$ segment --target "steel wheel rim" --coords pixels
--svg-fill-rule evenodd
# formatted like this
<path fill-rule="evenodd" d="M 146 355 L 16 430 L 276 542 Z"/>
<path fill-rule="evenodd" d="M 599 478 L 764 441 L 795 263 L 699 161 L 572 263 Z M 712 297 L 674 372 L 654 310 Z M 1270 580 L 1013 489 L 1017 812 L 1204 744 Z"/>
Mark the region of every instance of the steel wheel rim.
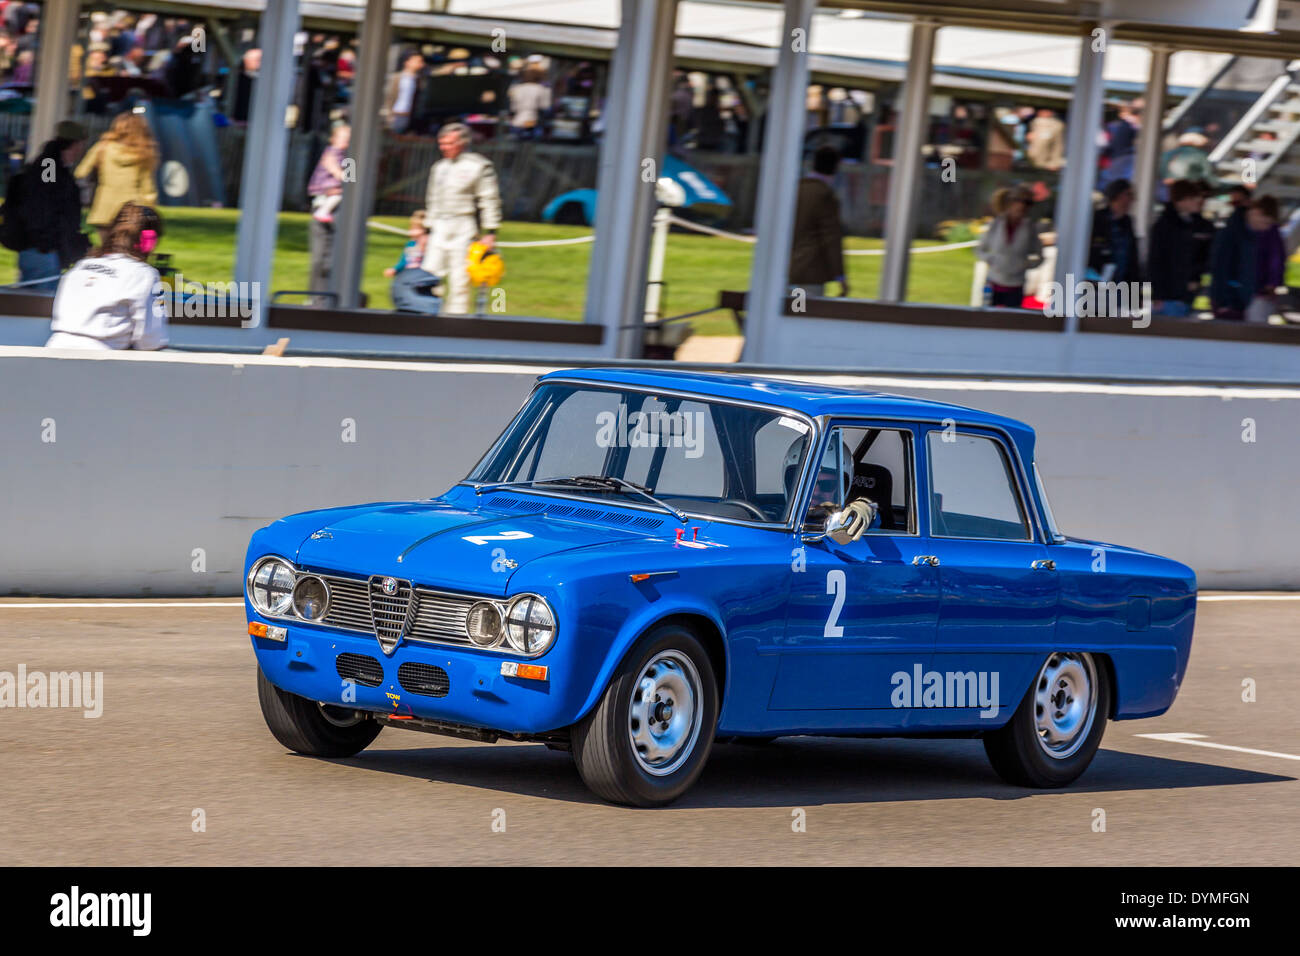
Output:
<path fill-rule="evenodd" d="M 1053 759 L 1064 760 L 1074 755 L 1088 737 L 1094 723 L 1097 703 L 1097 674 L 1091 655 L 1084 653 L 1056 653 L 1051 654 L 1038 675 L 1034 691 L 1035 719 L 1035 736 L 1043 752 Z"/>
<path fill-rule="evenodd" d="M 628 730 L 632 751 L 641 769 L 654 776 L 665 776 L 677 771 L 692 753 L 699 736 L 702 721 L 703 697 L 698 670 L 688 656 L 676 650 L 667 650 L 657 654 L 644 666 L 631 692 L 628 710 Z"/>

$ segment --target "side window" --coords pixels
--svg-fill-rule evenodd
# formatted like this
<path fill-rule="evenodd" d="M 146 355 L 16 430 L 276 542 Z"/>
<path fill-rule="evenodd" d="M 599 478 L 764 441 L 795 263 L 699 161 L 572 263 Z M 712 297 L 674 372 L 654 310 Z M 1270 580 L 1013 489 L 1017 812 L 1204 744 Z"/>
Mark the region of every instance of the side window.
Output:
<path fill-rule="evenodd" d="M 911 432 L 894 429 L 840 426 L 833 429 L 825 449 L 814 484 L 805 525 L 819 526 L 828 510 L 865 497 L 878 506 L 878 516 L 867 533 L 912 533 L 914 508 L 912 499 Z"/>
<path fill-rule="evenodd" d="M 1030 539 L 1030 530 L 1020 499 L 1010 462 L 1001 443 L 989 437 L 933 430 L 928 433 L 932 534 L 941 536 L 1017 540 Z"/>

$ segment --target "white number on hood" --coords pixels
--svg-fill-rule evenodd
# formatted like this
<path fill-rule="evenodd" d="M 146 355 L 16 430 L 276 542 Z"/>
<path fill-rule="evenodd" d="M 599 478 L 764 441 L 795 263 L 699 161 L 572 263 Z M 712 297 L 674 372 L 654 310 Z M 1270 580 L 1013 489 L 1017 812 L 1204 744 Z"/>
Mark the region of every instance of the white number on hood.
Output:
<path fill-rule="evenodd" d="M 495 535 L 473 535 L 464 537 L 462 539 L 477 545 L 483 545 L 491 541 L 498 541 L 519 540 L 534 537 L 531 533 L 520 531 L 507 530 Z"/>

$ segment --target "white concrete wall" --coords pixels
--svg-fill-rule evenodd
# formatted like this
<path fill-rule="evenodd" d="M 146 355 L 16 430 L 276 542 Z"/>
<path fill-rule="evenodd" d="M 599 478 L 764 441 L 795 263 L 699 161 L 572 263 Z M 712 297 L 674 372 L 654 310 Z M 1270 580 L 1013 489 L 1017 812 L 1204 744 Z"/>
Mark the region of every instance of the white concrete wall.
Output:
<path fill-rule="evenodd" d="M 362 362 L 218 355 L 78 353 L 11 346 L 0 351 L 0 594 L 97 595 L 237 595 L 244 551 L 250 532 L 283 514 L 324 506 L 435 495 L 464 476 L 509 419 L 545 366 Z M 1300 388 L 1200 387 L 884 377 L 833 380 L 982 407 L 1026 420 L 1039 430 L 1039 458 L 1060 522 L 1067 533 L 1141 547 L 1185 560 L 1196 569 L 1203 587 L 1300 588 L 1300 509 L 1294 505 L 1300 430 Z M 1253 419 L 1256 441 L 1242 442 L 1243 419 Z M 355 442 L 343 442 L 344 418 L 355 421 Z M 205 570 L 194 571 L 194 549 L 204 549 Z"/>
<path fill-rule="evenodd" d="M 1300 383 L 1300 345 L 1171 337 L 1137 333 L 1114 334 L 1013 331 L 991 329 L 782 316 L 771 326 L 772 352 L 783 363 L 813 367 L 967 371 L 977 375 L 993 373 L 1213 380 L 1243 378 L 1259 382 Z"/>
<path fill-rule="evenodd" d="M 806 317 L 782 317 L 772 326 L 773 356 L 783 364 L 802 367 L 937 370 L 975 374 L 1062 375 L 1213 380 L 1245 377 L 1252 381 L 1300 383 L 1300 346 L 1262 342 L 1222 341 L 1136 334 L 1067 334 L 895 323 L 834 320 Z M 172 325 L 168 331 L 174 345 L 184 348 L 261 348 L 289 336 L 290 350 L 456 356 L 497 360 L 525 353 L 532 362 L 601 361 L 603 346 L 504 340 L 260 328 L 249 329 Z M 0 316 L 0 344 L 39 347 L 49 338 L 49 321 Z"/>
<path fill-rule="evenodd" d="M 240 593 L 243 554 L 252 531 L 285 514 L 345 503 L 427 497 L 441 493 L 465 474 L 518 408 L 536 373 L 462 365 L 455 374 L 442 374 L 426 366 L 183 354 L 113 354 L 13 348 L 0 350 L 0 449 L 0 593 L 160 595 Z M 206 571 L 192 571 L 193 552 L 200 547 L 206 555 Z M 344 419 L 355 422 L 355 442 L 343 441 Z M 43 441 L 44 421 L 53 420 L 55 442 Z"/>

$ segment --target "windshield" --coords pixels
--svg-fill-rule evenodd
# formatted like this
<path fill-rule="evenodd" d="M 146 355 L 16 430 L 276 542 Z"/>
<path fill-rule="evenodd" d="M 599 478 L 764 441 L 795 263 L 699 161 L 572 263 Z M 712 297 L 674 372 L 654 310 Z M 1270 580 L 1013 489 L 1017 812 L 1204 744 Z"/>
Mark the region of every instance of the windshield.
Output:
<path fill-rule="evenodd" d="M 788 519 L 811 436 L 811 424 L 793 414 L 705 399 L 585 385 L 555 383 L 539 387 L 502 437 L 467 479 L 477 483 L 528 483 L 537 490 L 655 507 L 646 492 L 667 506 L 687 513 L 742 521 L 785 523 Z M 592 476 L 617 479 L 609 482 L 592 481 Z"/>

